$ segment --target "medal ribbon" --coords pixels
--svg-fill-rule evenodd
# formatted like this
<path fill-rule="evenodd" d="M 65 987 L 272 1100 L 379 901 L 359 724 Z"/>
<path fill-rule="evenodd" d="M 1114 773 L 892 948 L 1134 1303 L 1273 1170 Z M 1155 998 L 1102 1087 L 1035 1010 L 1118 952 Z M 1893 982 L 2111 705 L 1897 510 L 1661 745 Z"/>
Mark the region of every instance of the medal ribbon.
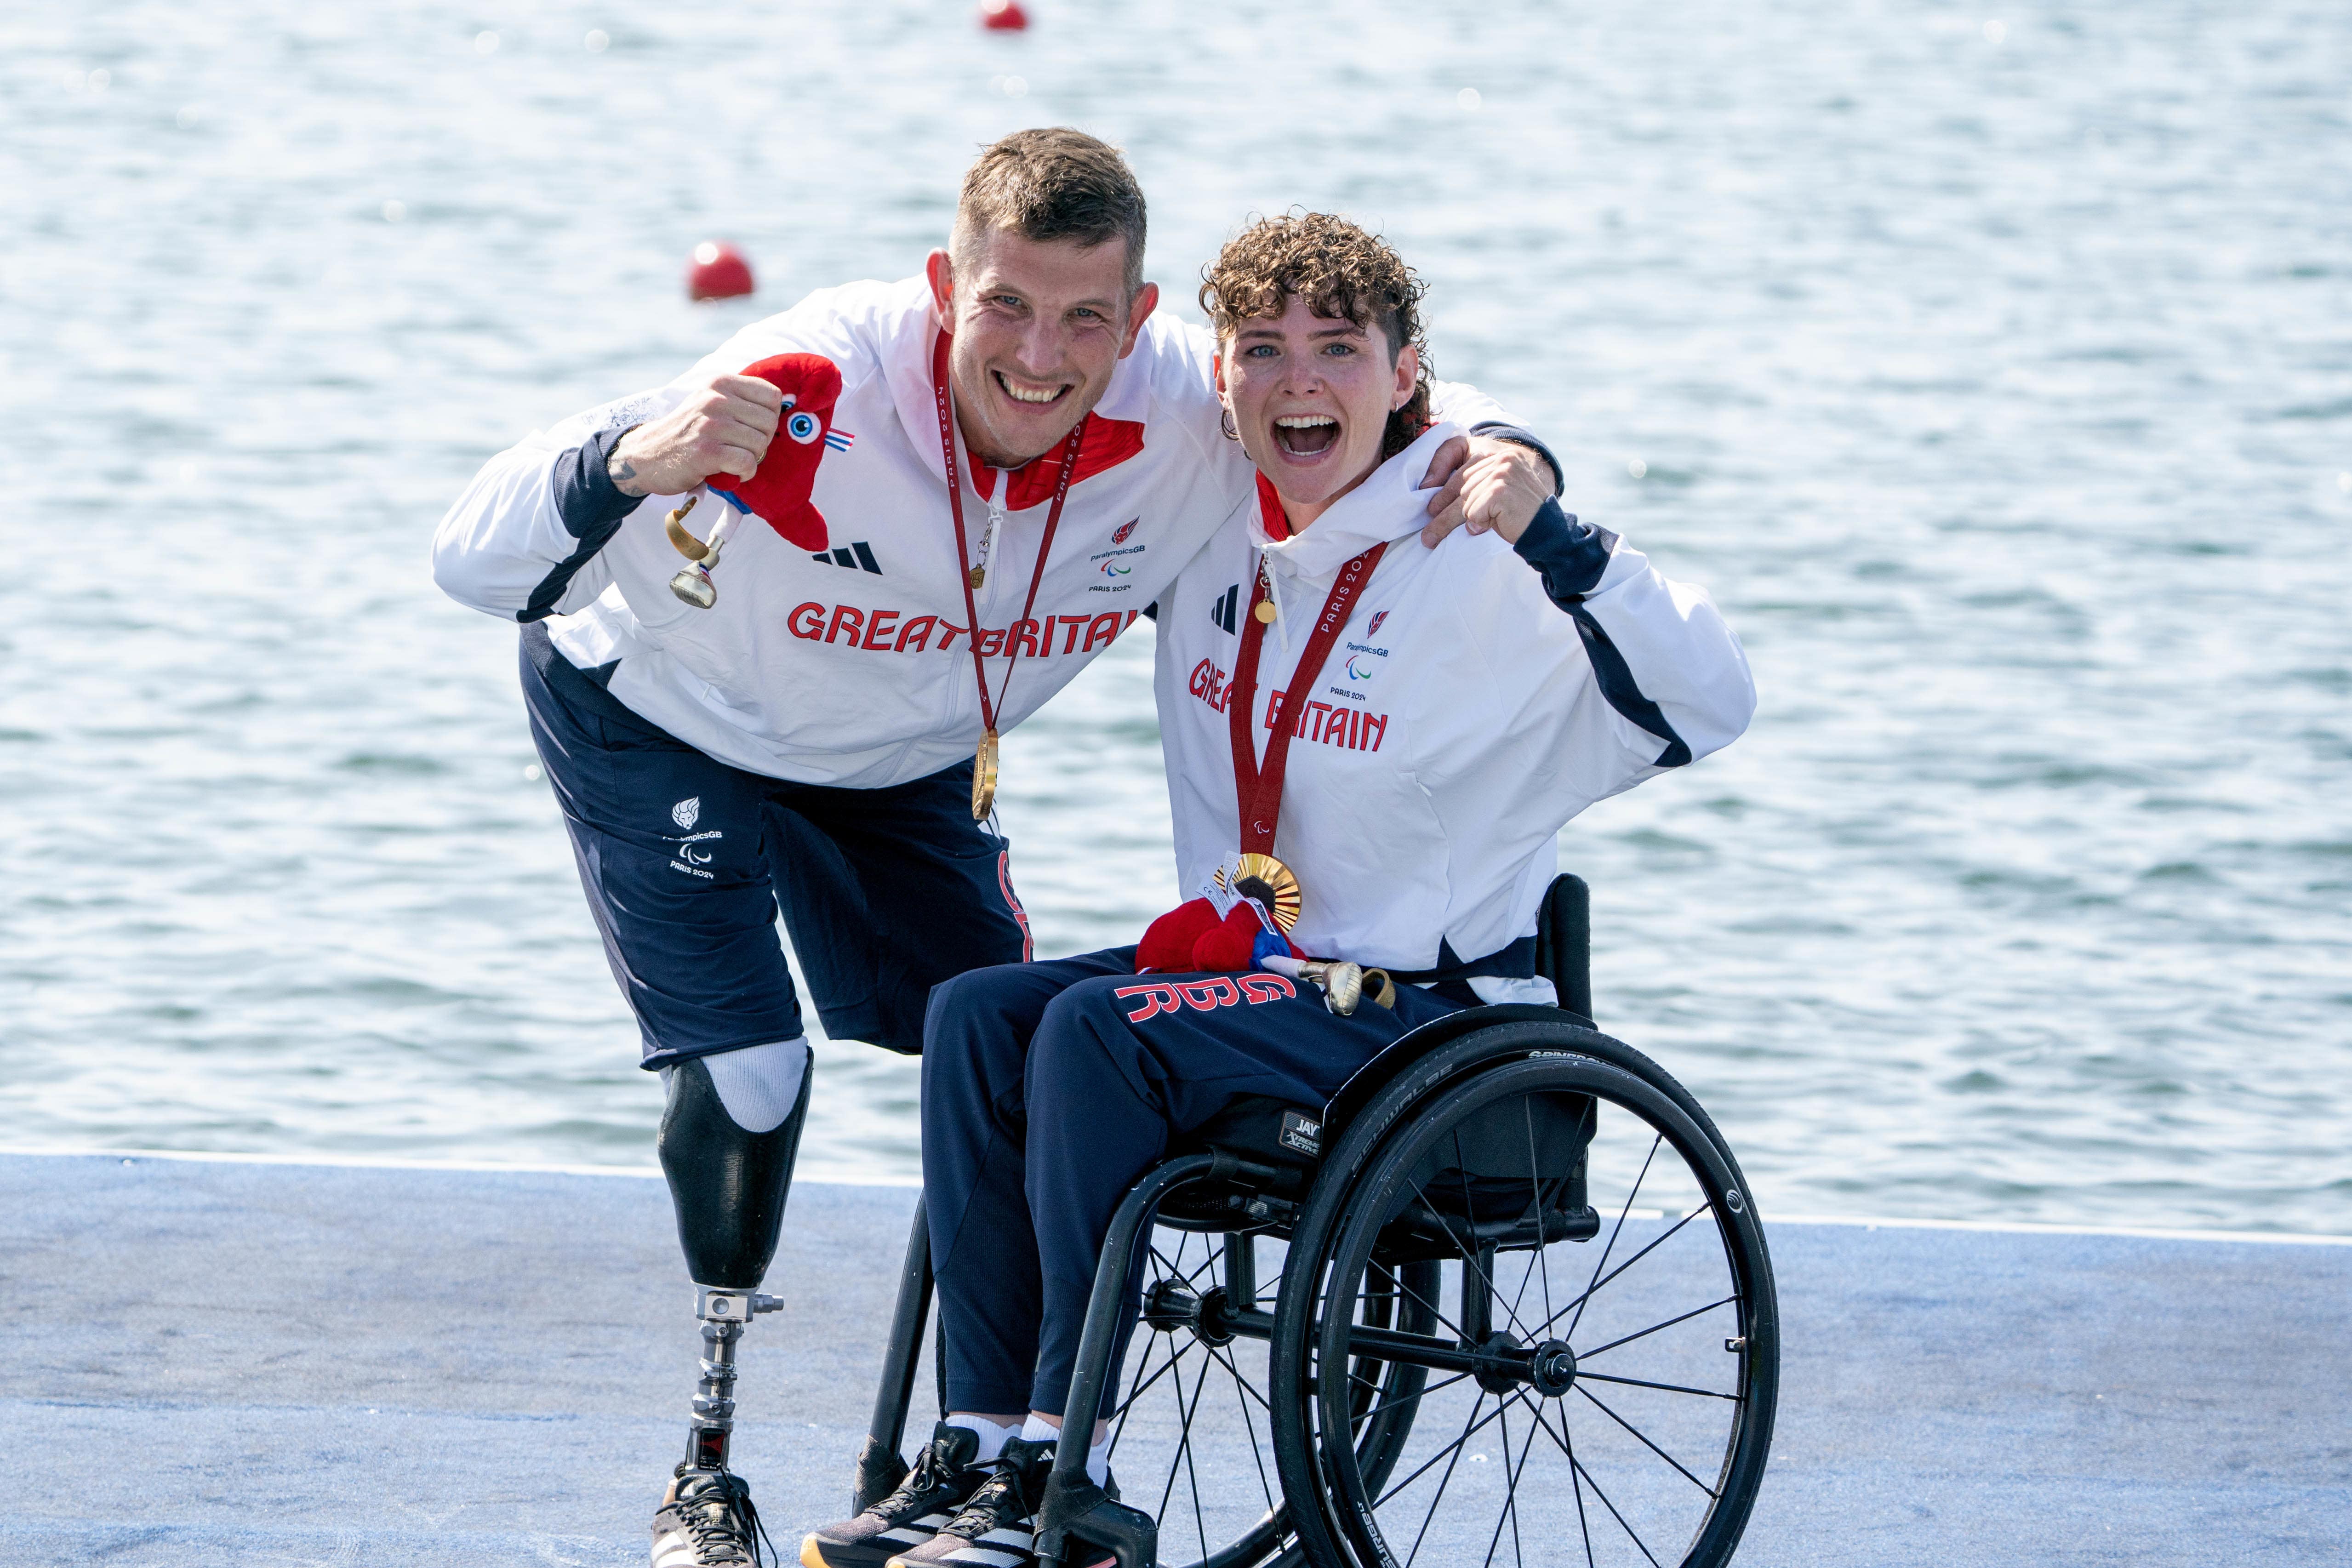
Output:
<path fill-rule="evenodd" d="M 942 451 L 967 612 L 968 632 L 984 727 L 989 734 L 997 733 L 996 706 L 1008 688 L 1017 653 L 1006 647 L 1007 669 L 993 699 L 989 690 L 979 644 L 980 631 L 969 559 L 966 528 L 961 503 L 961 482 L 949 386 L 950 336 L 943 330 L 936 338 L 932 365 Z M 1020 620 L 1028 622 L 1077 462 L 1085 423 L 1083 417 L 1065 439 L 1060 472 Z M 1005 634 L 1010 644 L 1013 628 Z"/>
<path fill-rule="evenodd" d="M 1279 815 L 1287 750 L 1308 695 L 1358 598 L 1385 551 L 1385 542 L 1348 560 L 1340 569 L 1299 659 L 1267 741 L 1264 763 L 1257 761 L 1251 728 L 1255 714 L 1258 667 L 1265 626 L 1255 615 L 1256 606 L 1270 596 L 1269 572 L 1261 558 L 1244 624 L 1235 674 L 1229 687 L 1229 728 L 1236 785 L 1242 852 L 1271 855 Z"/>

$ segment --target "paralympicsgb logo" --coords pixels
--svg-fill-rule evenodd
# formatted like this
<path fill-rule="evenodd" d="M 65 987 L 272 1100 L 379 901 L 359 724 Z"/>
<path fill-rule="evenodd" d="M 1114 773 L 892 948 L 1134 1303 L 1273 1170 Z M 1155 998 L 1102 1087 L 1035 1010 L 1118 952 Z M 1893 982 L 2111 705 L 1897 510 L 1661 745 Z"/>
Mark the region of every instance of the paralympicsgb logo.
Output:
<path fill-rule="evenodd" d="M 677 802 L 671 809 L 672 821 L 682 830 L 691 830 L 698 819 L 700 805 L 699 797 L 692 797 Z"/>

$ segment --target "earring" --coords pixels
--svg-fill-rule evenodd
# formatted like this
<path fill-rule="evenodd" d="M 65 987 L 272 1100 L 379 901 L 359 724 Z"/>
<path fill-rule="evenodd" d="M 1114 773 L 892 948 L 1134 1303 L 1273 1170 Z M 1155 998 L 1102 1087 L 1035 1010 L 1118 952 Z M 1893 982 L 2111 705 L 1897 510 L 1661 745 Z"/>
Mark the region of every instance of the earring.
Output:
<path fill-rule="evenodd" d="M 1238 433 L 1230 407 L 1221 407 L 1220 423 L 1221 430 L 1225 438 L 1231 441 L 1238 442 Z"/>

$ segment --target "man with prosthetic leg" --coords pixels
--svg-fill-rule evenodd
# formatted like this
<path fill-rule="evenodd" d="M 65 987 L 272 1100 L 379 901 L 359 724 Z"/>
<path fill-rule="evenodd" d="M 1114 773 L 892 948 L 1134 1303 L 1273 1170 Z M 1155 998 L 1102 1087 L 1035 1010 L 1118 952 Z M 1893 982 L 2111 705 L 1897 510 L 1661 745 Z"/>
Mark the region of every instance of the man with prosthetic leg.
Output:
<path fill-rule="evenodd" d="M 747 1487 L 730 1469 L 738 1342 L 753 1315 L 781 1307 L 781 1300 L 758 1291 L 775 1251 L 810 1092 L 809 1051 L 804 1039 L 684 1063 L 663 1071 L 667 1102 L 656 1141 L 702 1324 L 703 1352 L 688 1448 L 654 1521 L 653 1568 L 728 1561 L 761 1529 Z M 714 1071 L 737 1087 L 733 1106 L 714 1078 Z"/>
<path fill-rule="evenodd" d="M 658 1568 L 751 1563 L 758 1538 L 746 1489 L 727 1466 L 740 1337 L 761 1303 L 809 1090 L 802 1004 L 774 929 L 780 913 L 827 1034 L 913 1054 L 933 987 L 965 971 L 1029 959 L 1030 938 L 992 807 L 999 741 L 1142 615 L 1255 485 L 1251 466 L 1221 434 L 1213 340 L 1155 311 L 1157 288 L 1143 280 L 1143 196 L 1117 151 L 1071 130 L 1017 132 L 985 151 L 966 177 L 951 240 L 914 278 L 831 288 L 750 328 L 674 382 L 573 415 L 491 459 L 446 515 L 435 538 L 436 580 L 457 600 L 522 627 L 521 683 L 538 750 L 562 810 L 590 909 L 668 1098 L 660 1137 L 706 1350 L 688 1453 L 657 1512 L 653 1548 Z M 1506 475 L 1556 488 L 1549 457 L 1475 391 L 1440 384 L 1435 395 L 1465 435 L 1434 452 L 1424 472 L 1433 530 L 1457 528 Z M 948 1427 L 918 1472 L 969 1491 L 981 1461 Z M 928 1535 L 938 1500 L 914 1495 L 894 1529 Z"/>

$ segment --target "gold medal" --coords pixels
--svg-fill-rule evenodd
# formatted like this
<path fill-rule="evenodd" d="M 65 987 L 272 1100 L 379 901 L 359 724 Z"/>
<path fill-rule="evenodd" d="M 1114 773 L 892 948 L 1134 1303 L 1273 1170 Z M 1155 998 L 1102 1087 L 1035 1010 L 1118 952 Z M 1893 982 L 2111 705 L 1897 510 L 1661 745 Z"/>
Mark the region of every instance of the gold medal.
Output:
<path fill-rule="evenodd" d="M 976 750 L 972 780 L 971 810 L 975 821 L 985 821 L 991 813 L 999 773 L 998 758 L 999 737 L 993 728 L 985 731 Z"/>
<path fill-rule="evenodd" d="M 1242 852 L 1230 888 L 1223 867 L 1213 873 L 1213 881 L 1220 889 L 1255 898 L 1268 909 L 1280 931 L 1286 936 L 1297 925 L 1303 907 L 1303 892 L 1296 876 L 1285 863 L 1269 854 Z"/>
<path fill-rule="evenodd" d="M 1271 624 L 1276 620 L 1276 611 L 1273 602 L 1268 600 L 1259 601 L 1255 606 L 1253 612 L 1256 620 L 1263 624 Z"/>
<path fill-rule="evenodd" d="M 985 566 L 974 566 L 968 571 L 967 580 L 971 589 L 977 590 L 983 586 L 985 578 Z"/>

